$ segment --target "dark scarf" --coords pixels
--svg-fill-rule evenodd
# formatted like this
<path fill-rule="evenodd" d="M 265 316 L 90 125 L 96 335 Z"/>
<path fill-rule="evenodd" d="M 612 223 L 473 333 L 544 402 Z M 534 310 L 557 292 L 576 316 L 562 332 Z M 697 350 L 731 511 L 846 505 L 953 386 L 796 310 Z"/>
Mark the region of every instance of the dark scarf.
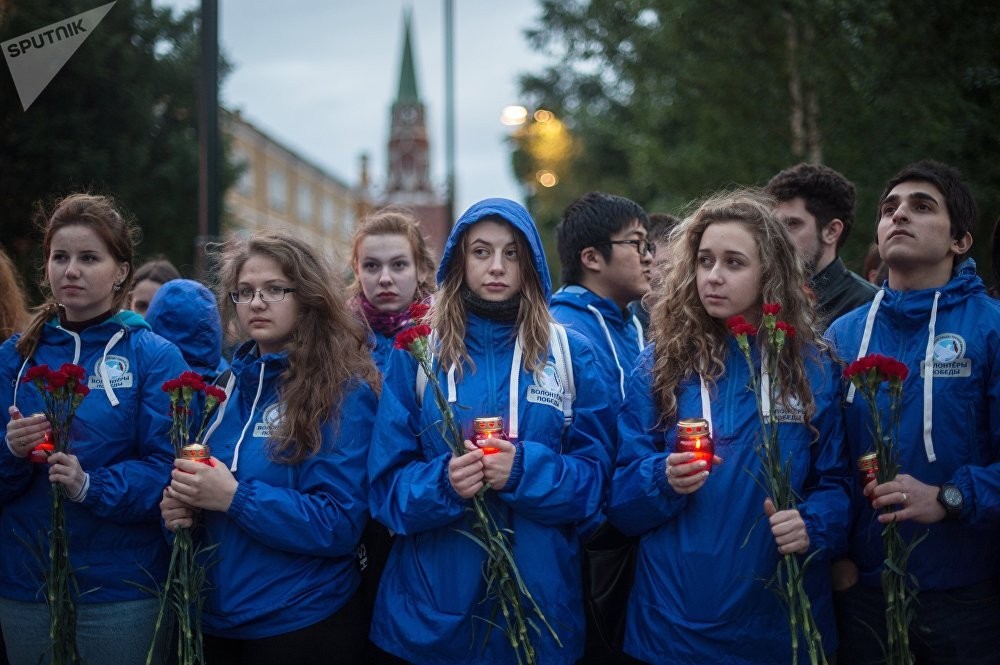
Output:
<path fill-rule="evenodd" d="M 112 316 L 112 310 L 109 310 L 89 320 L 72 322 L 66 320 L 64 310 L 60 309 L 59 317 L 60 319 L 60 327 L 78 334 L 90 327 L 106 320 Z"/>
<path fill-rule="evenodd" d="M 507 300 L 497 302 L 485 300 L 475 295 L 469 287 L 463 284 L 461 294 L 467 310 L 485 319 L 505 323 L 516 323 L 521 301 L 520 293 Z"/>
<path fill-rule="evenodd" d="M 398 312 L 388 312 L 379 310 L 365 297 L 363 293 L 359 293 L 356 297 L 356 302 L 360 305 L 360 309 L 372 330 L 390 338 L 403 327 L 410 322 L 409 307 Z"/>

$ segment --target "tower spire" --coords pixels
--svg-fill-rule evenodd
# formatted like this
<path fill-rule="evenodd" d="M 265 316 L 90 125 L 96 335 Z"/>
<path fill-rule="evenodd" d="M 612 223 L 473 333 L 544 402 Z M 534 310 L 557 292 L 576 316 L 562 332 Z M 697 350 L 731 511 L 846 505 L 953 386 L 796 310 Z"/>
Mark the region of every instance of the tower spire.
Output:
<path fill-rule="evenodd" d="M 396 103 L 417 103 L 419 99 L 411 36 L 411 9 L 407 8 L 404 12 L 404 41 L 397 98 Z"/>

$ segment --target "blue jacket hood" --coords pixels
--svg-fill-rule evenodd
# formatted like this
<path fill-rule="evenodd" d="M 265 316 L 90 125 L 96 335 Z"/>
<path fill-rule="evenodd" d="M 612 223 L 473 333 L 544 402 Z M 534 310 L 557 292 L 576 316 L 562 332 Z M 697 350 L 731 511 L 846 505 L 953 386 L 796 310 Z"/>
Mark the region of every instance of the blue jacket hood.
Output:
<path fill-rule="evenodd" d="M 977 274 L 975 261 L 970 258 L 963 261 L 956 266 L 951 280 L 941 287 L 909 291 L 895 291 L 886 285 L 885 292 L 880 308 L 885 310 L 888 316 L 901 323 L 906 320 L 925 326 L 929 318 L 936 292 L 941 293 L 938 303 L 939 310 L 948 309 L 964 302 L 972 295 L 978 293 L 985 293 L 986 289 L 982 280 Z M 869 305 L 861 307 L 867 312 Z"/>
<path fill-rule="evenodd" d="M 151 302 L 145 318 L 154 332 L 177 345 L 190 367 L 202 375 L 216 375 L 226 368 L 221 368 L 223 339 L 221 319 L 215 297 L 209 289 L 197 281 L 185 279 L 168 281 L 158 290 Z"/>
<path fill-rule="evenodd" d="M 437 279 L 439 284 L 444 282 L 452 259 L 455 247 L 467 229 L 477 222 L 487 217 L 496 216 L 506 220 L 522 233 L 531 248 L 533 260 L 541 280 L 546 301 L 551 297 L 551 280 L 540 236 L 533 220 L 527 210 L 521 205 L 511 200 L 502 198 L 488 198 L 473 204 L 459 219 L 454 226 L 448 238 L 438 270 Z"/>

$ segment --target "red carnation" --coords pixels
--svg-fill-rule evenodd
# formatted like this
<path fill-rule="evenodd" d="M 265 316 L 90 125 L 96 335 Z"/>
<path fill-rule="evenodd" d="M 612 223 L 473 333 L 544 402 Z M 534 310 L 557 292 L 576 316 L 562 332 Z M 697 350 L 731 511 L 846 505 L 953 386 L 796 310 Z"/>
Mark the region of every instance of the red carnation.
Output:
<path fill-rule="evenodd" d="M 738 315 L 727 319 L 726 323 L 733 335 L 738 337 L 742 335 L 752 336 L 756 334 L 756 328 L 752 325 L 748 323 L 742 315 Z"/>
<path fill-rule="evenodd" d="M 67 375 L 60 371 L 53 371 L 48 373 L 46 389 L 52 392 L 65 386 L 69 379 Z"/>
<path fill-rule="evenodd" d="M 414 301 L 409 308 L 409 314 L 411 319 L 415 321 L 422 321 L 426 316 L 430 308 L 426 303 L 419 301 Z"/>
<path fill-rule="evenodd" d="M 777 321 L 775 325 L 776 330 L 783 330 L 787 338 L 793 338 L 796 332 L 793 326 L 784 321 Z"/>
<path fill-rule="evenodd" d="M 25 375 L 22 379 L 22 383 L 26 383 L 39 379 L 45 380 L 51 371 L 47 364 L 41 364 L 28 369 Z"/>
<path fill-rule="evenodd" d="M 90 389 L 86 384 L 82 383 L 78 383 L 74 388 L 74 394 L 78 395 L 82 397 L 86 397 L 90 393 Z"/>
<path fill-rule="evenodd" d="M 84 368 L 78 365 L 70 363 L 65 363 L 60 367 L 59 371 L 69 377 L 75 379 L 79 382 L 85 381 L 86 373 Z"/>
<path fill-rule="evenodd" d="M 210 398 L 216 399 L 220 403 L 226 400 L 226 394 L 224 390 L 216 386 L 212 385 L 207 385 L 205 388 L 206 395 Z"/>
<path fill-rule="evenodd" d="M 205 389 L 206 385 L 201 375 L 192 371 L 185 371 L 177 379 L 182 387 L 190 388 L 196 391 L 202 391 Z"/>
<path fill-rule="evenodd" d="M 764 303 L 762 307 L 764 316 L 776 316 L 781 310 L 781 303 Z"/>
<path fill-rule="evenodd" d="M 402 350 L 406 350 L 415 342 L 419 339 L 428 337 L 431 333 L 431 327 L 425 324 L 420 324 L 406 329 L 397 334 L 394 339 L 394 347 Z"/>

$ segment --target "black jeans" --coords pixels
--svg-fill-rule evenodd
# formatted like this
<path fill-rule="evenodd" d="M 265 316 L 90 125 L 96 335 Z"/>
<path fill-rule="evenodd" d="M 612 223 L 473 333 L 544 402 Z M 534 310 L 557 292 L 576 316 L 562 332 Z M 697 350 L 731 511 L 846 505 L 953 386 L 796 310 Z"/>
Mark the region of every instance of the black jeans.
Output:
<path fill-rule="evenodd" d="M 232 639 L 206 635 L 204 639 L 205 661 L 214 665 L 310 665 L 324 663 L 350 665 L 362 665 L 366 660 L 365 655 L 369 626 L 365 619 L 365 609 L 361 594 L 357 592 L 352 599 L 336 613 L 317 623 L 295 631 L 261 639 Z"/>
<path fill-rule="evenodd" d="M 922 591 L 918 593 L 916 615 L 910 627 L 910 648 L 918 665 L 1000 665 L 1000 594 L 994 582 L 984 582 L 973 586 L 943 591 Z M 881 590 L 857 584 L 846 590 L 834 594 L 840 636 L 839 665 L 875 665 L 884 662 L 883 645 L 887 642 L 884 615 L 885 605 Z"/>

